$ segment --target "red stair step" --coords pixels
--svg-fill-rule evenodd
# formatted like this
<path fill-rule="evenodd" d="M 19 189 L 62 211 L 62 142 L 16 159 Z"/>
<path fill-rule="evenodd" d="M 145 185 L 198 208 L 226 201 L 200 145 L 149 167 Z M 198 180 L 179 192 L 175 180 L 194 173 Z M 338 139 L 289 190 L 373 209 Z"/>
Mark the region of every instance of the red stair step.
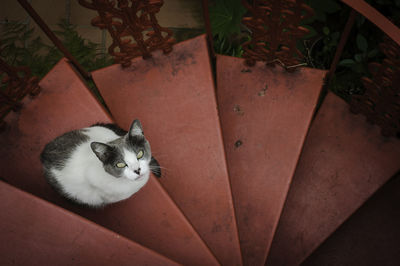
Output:
<path fill-rule="evenodd" d="M 218 88 L 217 92 L 225 147 L 238 223 L 240 241 L 245 265 L 263 265 L 265 261 L 286 196 L 318 98 L 326 72 L 307 68 L 302 68 L 293 73 L 288 73 L 280 67 L 271 68 L 262 63 L 250 68 L 245 66 L 243 59 L 217 55 L 217 80 Z"/>
<path fill-rule="evenodd" d="M 118 124 L 127 127 L 132 119 L 137 118 L 141 120 L 144 126 L 144 131 L 151 144 L 154 155 L 165 169 L 163 177 L 159 180 L 222 264 L 227 265 L 241 265 L 241 258 L 237 230 L 228 176 L 218 115 L 211 69 L 205 35 L 175 45 L 173 51 L 167 55 L 157 52 L 148 61 L 138 57 L 132 61 L 131 67 L 125 68 L 115 65 L 96 71 L 92 73 L 95 82 Z"/>
<path fill-rule="evenodd" d="M 146 248 L 85 219 L 0 181 L 0 233 L 1 237 L 0 248 L 0 265 L 133 265 L 179 265 L 174 262 Z"/>
<path fill-rule="evenodd" d="M 40 83 L 43 90 L 35 100 L 26 98 L 23 108 L 20 113 L 10 113 L 6 118 L 6 122 L 10 125 L 5 132 L 0 133 L 0 173 L 6 177 L 13 177 L 6 180 L 10 183 L 40 197 L 63 206 L 149 248 L 154 250 L 180 263 L 187 264 L 214 264 L 218 263 L 208 248 L 165 191 L 152 177 L 144 189 L 128 200 L 107 207 L 103 210 L 90 210 L 69 205 L 52 190 L 43 177 L 39 155 L 45 144 L 57 136 L 69 130 L 85 127 L 97 122 L 111 122 L 111 119 L 85 86 L 83 82 L 65 60 L 61 60 Z"/>
<path fill-rule="evenodd" d="M 400 174 L 387 183 L 336 231 L 302 264 L 303 266 L 338 265 L 376 265 L 395 266 L 399 265 L 400 259 L 400 193 Z"/>
<path fill-rule="evenodd" d="M 381 136 L 379 127 L 368 124 L 363 116 L 350 113 L 348 105 L 344 101 L 333 94 L 328 94 L 310 130 L 287 199 L 272 246 L 267 265 L 298 265 L 308 256 L 375 192 L 381 186 L 400 169 L 400 141 L 395 139 L 388 139 Z"/>

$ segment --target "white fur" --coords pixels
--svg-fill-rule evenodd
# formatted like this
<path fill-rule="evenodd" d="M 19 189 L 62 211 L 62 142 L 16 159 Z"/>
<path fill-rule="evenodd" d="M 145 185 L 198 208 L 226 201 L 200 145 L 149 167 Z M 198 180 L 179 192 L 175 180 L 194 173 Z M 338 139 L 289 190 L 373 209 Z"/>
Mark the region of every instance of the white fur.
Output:
<path fill-rule="evenodd" d="M 62 186 L 64 191 L 74 198 L 83 203 L 95 206 L 111 203 L 123 200 L 128 198 L 135 193 L 146 184 L 149 178 L 150 170 L 148 166 L 149 161 L 140 160 L 138 161 L 135 154 L 125 150 L 125 159 L 128 166 L 125 170 L 125 177 L 117 178 L 109 174 L 104 170 L 102 162 L 98 159 L 90 147 L 90 143 L 94 141 L 104 143 L 112 141 L 120 137 L 111 130 L 103 127 L 92 127 L 84 129 L 84 134 L 88 136 L 90 140 L 82 144 L 75 150 L 63 169 L 63 171 L 52 169 L 52 173 L 57 180 Z M 141 169 L 140 176 L 133 172 L 139 165 Z"/>

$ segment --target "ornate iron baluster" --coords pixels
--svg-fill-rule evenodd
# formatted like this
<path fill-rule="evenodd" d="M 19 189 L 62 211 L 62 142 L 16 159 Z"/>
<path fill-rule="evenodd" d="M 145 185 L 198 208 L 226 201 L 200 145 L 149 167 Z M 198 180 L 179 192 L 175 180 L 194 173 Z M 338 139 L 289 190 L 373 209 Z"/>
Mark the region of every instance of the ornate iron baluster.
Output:
<path fill-rule="evenodd" d="M 32 96 L 36 96 L 40 92 L 40 88 L 38 84 L 39 81 L 37 77 L 31 76 L 31 70 L 27 67 L 14 67 L 9 65 L 0 58 L 0 76 L 4 76 L 1 81 L 2 87 L 0 91 L 0 129 L 3 129 L 5 125 L 3 119 L 8 112 L 12 110 L 17 112 L 22 106 L 21 101 L 28 93 Z M 3 89 L 3 84 L 5 85 Z"/>
<path fill-rule="evenodd" d="M 172 51 L 172 45 L 174 41 L 172 38 L 172 31 L 159 25 L 155 16 L 159 11 L 164 2 L 161 0 L 78 0 L 82 6 L 98 11 L 99 16 L 92 19 L 92 25 L 108 30 L 114 41 L 108 49 L 109 53 L 115 57 L 115 61 L 125 67 L 130 66 L 132 57 L 143 56 L 143 58 L 147 58 L 151 57 L 151 52 L 158 49 L 162 49 L 164 53 L 168 53 Z"/>
<path fill-rule="evenodd" d="M 242 0 L 243 5 L 251 12 L 252 16 L 243 18 L 243 23 L 251 30 L 252 34 L 251 40 L 243 44 L 243 48 L 245 51 L 243 55 L 248 65 L 254 65 L 256 61 L 264 61 L 271 65 L 280 64 L 288 70 L 293 70 L 296 66 L 303 65 L 300 60 L 304 57 L 296 47 L 296 42 L 303 36 L 310 31 L 306 28 L 299 25 L 301 21 L 313 15 L 313 10 L 301 0 L 254 0 L 251 6 L 247 0 Z"/>
<path fill-rule="evenodd" d="M 351 101 L 351 110 L 355 113 L 361 113 L 366 116 L 368 121 L 381 127 L 382 135 L 390 137 L 391 136 L 400 136 L 400 47 L 393 40 L 386 36 L 380 45 L 380 49 L 386 56 L 382 63 L 369 63 L 369 70 L 372 75 L 371 79 L 367 77 L 361 78 L 366 90 L 363 95 L 353 95 Z"/>

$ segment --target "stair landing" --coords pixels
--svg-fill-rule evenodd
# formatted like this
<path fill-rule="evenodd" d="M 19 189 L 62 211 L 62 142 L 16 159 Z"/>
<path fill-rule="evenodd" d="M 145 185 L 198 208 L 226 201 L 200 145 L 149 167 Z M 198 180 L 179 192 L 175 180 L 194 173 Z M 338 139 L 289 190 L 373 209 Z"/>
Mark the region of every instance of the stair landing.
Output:
<path fill-rule="evenodd" d="M 0 248 L 0 265 L 133 265 L 179 265 L 172 261 L 152 251 L 85 219 L 0 181 L 0 233 L 1 237 Z"/>
<path fill-rule="evenodd" d="M 224 141 L 238 224 L 240 241 L 245 265 L 263 265 L 265 261 L 297 163 L 323 83 L 325 71 L 306 68 L 302 68 L 293 73 L 288 73 L 279 66 L 272 68 L 260 62 L 253 67 L 246 67 L 243 59 L 226 56 L 217 55 L 217 91 Z"/>
<path fill-rule="evenodd" d="M 150 59 L 135 58 L 129 68 L 123 68 L 118 64 L 93 72 L 93 77 L 106 103 L 118 124 L 127 127 L 135 117 L 143 123 L 144 133 L 149 140 L 155 157 L 163 168 L 163 177 L 159 180 L 222 264 L 227 265 L 241 265 L 241 257 L 236 224 L 219 120 L 217 110 L 213 80 L 205 35 L 176 44 L 170 54 L 166 55 L 157 50 Z"/>
<path fill-rule="evenodd" d="M 182 264 L 201 264 L 218 265 L 217 261 L 208 248 L 165 191 L 153 177 L 144 188 L 128 200 L 108 206 L 104 209 L 92 210 L 70 205 L 50 188 L 43 177 L 39 155 L 45 144 L 57 136 L 70 130 L 86 127 L 98 122 L 112 122 L 110 118 L 69 64 L 63 59 L 44 77 L 40 84 L 42 91 L 35 99 L 25 98 L 23 109 L 18 113 L 11 113 L 5 118 L 9 126 L 5 131 L 0 133 L 0 173 L 7 182 L 17 187 L 62 206 L 94 221 L 120 234 L 160 253 Z"/>
<path fill-rule="evenodd" d="M 329 93 L 317 115 L 306 141 L 285 205 L 266 265 L 298 265 L 308 256 L 352 214 L 379 188 L 389 180 L 400 168 L 400 141 L 396 139 L 388 139 L 381 136 L 379 127 L 367 124 L 364 116 L 351 114 L 347 103 L 333 94 Z"/>

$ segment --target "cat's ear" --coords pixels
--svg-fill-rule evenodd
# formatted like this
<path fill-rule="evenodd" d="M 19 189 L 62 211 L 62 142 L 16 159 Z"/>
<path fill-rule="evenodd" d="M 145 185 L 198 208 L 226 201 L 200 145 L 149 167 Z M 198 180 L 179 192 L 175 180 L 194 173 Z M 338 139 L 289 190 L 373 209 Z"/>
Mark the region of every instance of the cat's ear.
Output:
<path fill-rule="evenodd" d="M 102 160 L 103 164 L 108 157 L 109 151 L 111 147 L 106 144 L 98 142 L 92 142 L 90 145 L 90 146 L 92 150 L 99 159 L 101 162 Z"/>
<path fill-rule="evenodd" d="M 129 132 L 129 135 L 132 136 L 141 136 L 143 135 L 143 131 L 142 126 L 139 120 L 135 119 L 131 125 Z"/>

